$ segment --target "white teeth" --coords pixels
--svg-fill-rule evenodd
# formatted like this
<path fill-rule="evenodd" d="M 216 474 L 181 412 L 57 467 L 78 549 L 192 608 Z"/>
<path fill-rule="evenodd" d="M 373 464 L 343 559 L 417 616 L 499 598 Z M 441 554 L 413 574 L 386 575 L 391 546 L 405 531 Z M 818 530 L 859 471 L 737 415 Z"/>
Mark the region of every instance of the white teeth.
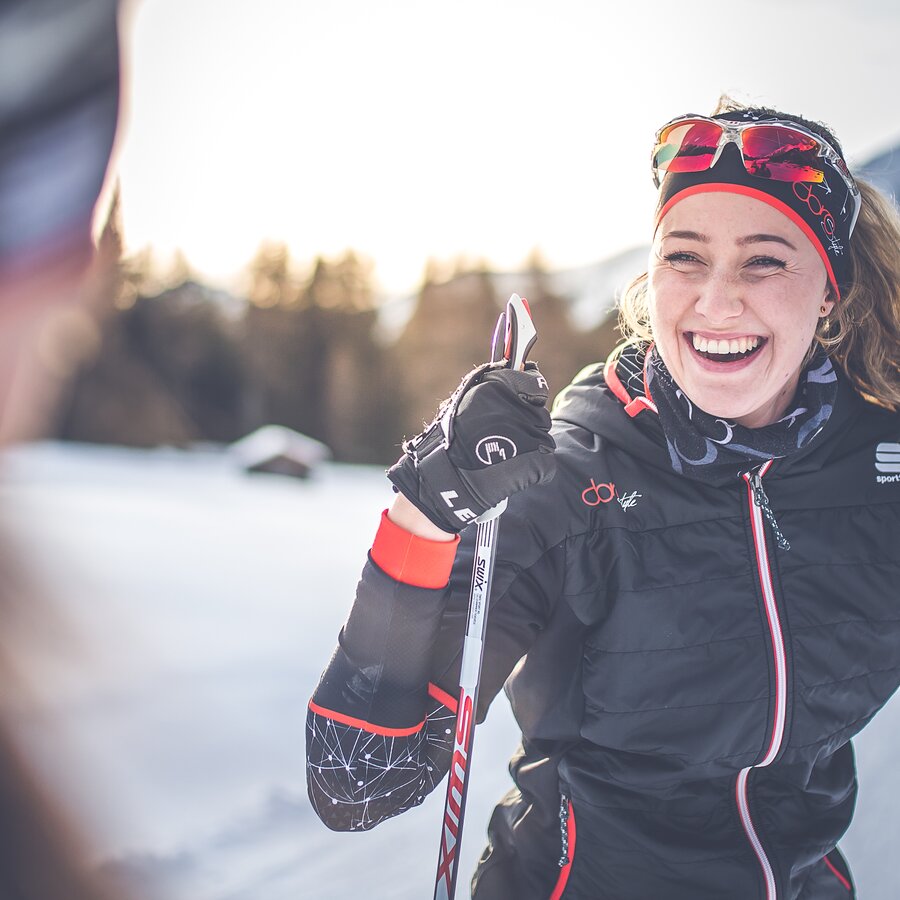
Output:
<path fill-rule="evenodd" d="M 744 353 L 755 349 L 760 344 L 760 338 L 755 336 L 751 337 L 742 337 L 738 339 L 723 340 L 709 339 L 693 332 L 692 341 L 694 349 L 700 352 L 720 355 Z"/>

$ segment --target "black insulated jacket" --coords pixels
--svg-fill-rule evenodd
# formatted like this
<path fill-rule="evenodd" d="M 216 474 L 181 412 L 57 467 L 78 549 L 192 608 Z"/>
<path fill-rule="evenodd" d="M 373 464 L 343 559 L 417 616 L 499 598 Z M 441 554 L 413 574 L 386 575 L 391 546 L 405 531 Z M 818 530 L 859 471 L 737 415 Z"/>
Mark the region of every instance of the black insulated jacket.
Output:
<path fill-rule="evenodd" d="M 477 900 L 842 900 L 853 896 L 852 878 L 836 846 L 851 818 L 857 788 L 851 740 L 900 685 L 900 474 L 889 460 L 900 453 L 900 417 L 865 402 L 842 382 L 834 412 L 822 432 L 798 454 L 710 484 L 673 473 L 656 414 L 614 373 L 597 366 L 584 372 L 557 400 L 553 416 L 560 468 L 554 481 L 511 498 L 501 526 L 478 718 L 504 684 L 524 739 L 510 767 L 517 786 L 496 808 L 472 891 Z M 364 829 L 420 801 L 448 769 L 447 723 L 452 722 L 474 538 L 465 533 L 448 588 L 435 592 L 396 583 L 369 561 L 337 650 L 312 700 L 308 721 L 308 782 L 313 805 L 331 828 Z M 395 782 L 383 783 L 384 765 L 368 766 L 373 754 L 394 754 Z M 791 547 L 780 550 L 765 505 Z M 340 772 L 328 760 L 342 752 Z"/>

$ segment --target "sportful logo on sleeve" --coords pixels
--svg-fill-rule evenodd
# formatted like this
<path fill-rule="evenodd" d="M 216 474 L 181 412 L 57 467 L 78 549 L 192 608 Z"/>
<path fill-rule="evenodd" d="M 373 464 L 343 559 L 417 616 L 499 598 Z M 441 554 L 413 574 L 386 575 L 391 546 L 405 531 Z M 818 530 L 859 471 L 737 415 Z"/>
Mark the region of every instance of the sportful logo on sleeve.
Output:
<path fill-rule="evenodd" d="M 877 475 L 875 480 L 879 483 L 894 482 L 900 482 L 900 443 L 882 442 L 875 447 L 875 467 L 878 472 L 893 474 Z"/>

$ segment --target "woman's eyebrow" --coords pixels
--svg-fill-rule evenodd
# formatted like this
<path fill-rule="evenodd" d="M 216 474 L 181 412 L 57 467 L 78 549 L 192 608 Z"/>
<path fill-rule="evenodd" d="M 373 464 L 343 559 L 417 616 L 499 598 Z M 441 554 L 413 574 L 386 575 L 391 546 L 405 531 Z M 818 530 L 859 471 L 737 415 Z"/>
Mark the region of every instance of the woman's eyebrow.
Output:
<path fill-rule="evenodd" d="M 738 238 L 735 242 L 739 247 L 745 247 L 751 244 L 763 244 L 768 243 L 783 244 L 793 250 L 797 249 L 787 238 L 783 238 L 780 234 L 748 234 Z M 697 231 L 693 231 L 678 228 L 672 231 L 667 231 L 663 236 L 663 241 L 667 238 L 678 238 L 679 240 L 698 241 L 702 244 L 710 243 L 710 237 Z"/>
<path fill-rule="evenodd" d="M 710 243 L 710 238 L 706 235 L 690 230 L 673 230 L 663 234 L 663 239 L 673 237 L 673 238 L 695 240 L 704 243 Z"/>
<path fill-rule="evenodd" d="M 778 235 L 762 233 L 748 235 L 740 238 L 735 242 L 740 246 L 745 246 L 750 244 L 766 242 L 774 242 L 782 244 L 796 251 L 797 248 L 792 243 L 782 236 Z"/>
<path fill-rule="evenodd" d="M 738 238 L 735 243 L 739 246 L 745 246 L 758 243 L 771 242 L 779 243 L 796 251 L 795 245 L 785 238 L 779 235 L 764 233 L 755 233 Z M 710 243 L 711 239 L 706 235 L 695 231 L 678 229 L 667 232 L 663 235 L 663 239 L 670 238 L 693 240 L 706 244 Z"/>

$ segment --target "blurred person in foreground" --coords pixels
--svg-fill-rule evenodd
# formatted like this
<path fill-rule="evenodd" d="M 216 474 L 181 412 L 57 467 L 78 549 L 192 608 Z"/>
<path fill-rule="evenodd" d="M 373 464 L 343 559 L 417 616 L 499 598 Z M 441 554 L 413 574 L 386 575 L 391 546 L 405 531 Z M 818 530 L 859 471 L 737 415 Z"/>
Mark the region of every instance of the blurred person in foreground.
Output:
<path fill-rule="evenodd" d="M 504 684 L 523 736 L 510 768 L 516 787 L 497 805 L 471 891 L 477 900 L 656 900 L 842 900 L 854 896 L 852 877 L 837 845 L 851 821 L 857 788 L 852 740 L 900 685 L 900 222 L 890 203 L 849 173 L 835 135 L 818 123 L 765 108 L 741 108 L 726 99 L 712 116 L 680 116 L 659 130 L 651 166 L 659 192 L 648 271 L 633 282 L 620 303 L 625 342 L 606 363 L 583 370 L 546 413 L 547 391 L 539 373 L 485 366 L 470 374 L 430 428 L 409 442 L 389 475 L 398 494 L 381 522 L 336 651 L 310 702 L 307 733 L 309 795 L 318 815 L 333 830 L 362 831 L 421 802 L 448 771 L 474 542 L 470 519 L 511 496 L 501 522 L 477 720 Z M 479 460 L 478 443 L 502 435 L 514 449 L 501 461 Z"/>
<path fill-rule="evenodd" d="M 5 0 L 0 3 L 0 446 L 39 436 L 58 389 L 78 331 L 69 334 L 66 326 L 86 315 L 93 250 L 92 222 L 113 146 L 119 110 L 119 51 L 116 0 Z M 4 511 L 0 527 L 0 897 L 11 900 L 96 900 L 108 896 L 93 881 L 84 858 L 84 823 L 78 812 L 63 809 L 54 791 L 27 757 L 18 731 L 18 716 L 31 713 L 40 678 L 34 660 L 47 632 L 57 635 L 60 623 L 49 599 L 36 590 L 28 571 L 14 551 L 15 524 Z M 72 770 L 71 779 L 100 779 L 97 773 Z M 64 742 L 55 751 L 66 760 Z"/>

